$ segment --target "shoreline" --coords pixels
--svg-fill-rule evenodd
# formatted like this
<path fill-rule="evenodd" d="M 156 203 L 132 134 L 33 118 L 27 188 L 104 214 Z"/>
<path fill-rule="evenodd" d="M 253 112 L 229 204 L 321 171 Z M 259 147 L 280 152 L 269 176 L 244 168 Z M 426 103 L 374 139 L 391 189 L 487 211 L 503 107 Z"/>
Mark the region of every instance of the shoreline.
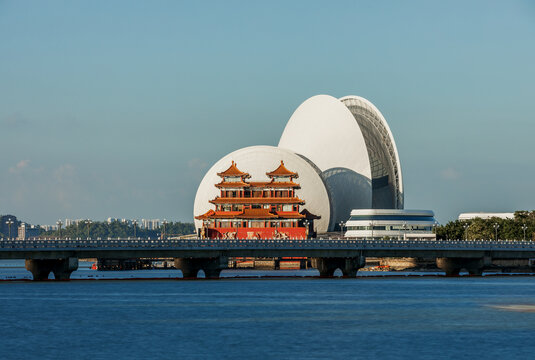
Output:
<path fill-rule="evenodd" d="M 351 278 L 339 276 L 329 277 L 322 277 L 313 275 L 309 276 L 303 275 L 282 275 L 278 276 L 274 275 L 248 275 L 226 276 L 208 279 L 202 277 L 196 278 L 170 277 L 112 277 L 108 278 L 102 277 L 97 277 L 75 278 L 59 282 L 98 281 L 160 281 L 164 280 L 171 281 L 210 281 L 233 280 L 323 280 L 327 279 L 332 280 L 348 280 L 371 279 L 385 279 L 428 278 L 445 278 L 449 279 L 456 278 L 495 278 L 500 277 L 504 278 L 517 277 L 534 277 L 535 273 L 491 273 L 480 275 L 473 275 L 465 274 L 457 276 L 447 276 L 444 274 L 435 274 L 437 273 L 427 274 L 423 273 L 417 274 L 379 274 L 351 277 Z M 0 282 L 35 282 L 30 278 L 1 278 Z M 48 282 L 55 282 L 54 278 L 43 281 L 38 281 L 39 283 Z"/>

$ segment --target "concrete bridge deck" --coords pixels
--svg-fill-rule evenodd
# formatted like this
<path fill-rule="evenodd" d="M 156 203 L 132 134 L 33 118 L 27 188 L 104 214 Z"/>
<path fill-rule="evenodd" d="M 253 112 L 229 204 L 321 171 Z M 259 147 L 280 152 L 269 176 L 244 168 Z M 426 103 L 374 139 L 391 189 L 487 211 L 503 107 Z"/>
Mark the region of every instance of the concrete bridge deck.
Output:
<path fill-rule="evenodd" d="M 287 240 L 269 239 L 252 240 L 160 239 L 116 239 L 102 240 L 90 239 L 12 240 L 0 239 L 0 259 L 53 259 L 71 256 L 82 258 L 110 258 L 117 259 L 143 257 L 183 257 L 202 258 L 220 254 L 232 257 L 268 257 L 301 256 L 308 257 L 321 256 L 325 257 L 334 256 L 350 257 L 356 255 L 371 257 L 451 257 L 470 258 L 476 256 L 489 256 L 506 259 L 535 258 L 535 241 L 510 241 L 506 240 L 492 241 L 436 240 L 364 240 L 330 239 Z"/>
<path fill-rule="evenodd" d="M 229 257 L 311 257 L 313 266 L 318 268 L 321 274 L 332 274 L 336 268 L 340 268 L 345 275 L 352 276 L 359 267 L 364 267 L 365 257 L 412 257 L 437 258 L 437 265 L 450 275 L 456 274 L 463 268 L 474 274 L 480 274 L 483 268 L 493 259 L 522 259 L 535 258 L 535 242 L 501 240 L 493 241 L 435 240 L 372 240 L 326 239 L 290 240 L 268 239 L 252 240 L 160 239 L 46 239 L 14 240 L 0 239 L 0 259 L 26 259 L 27 267 L 34 274 L 34 278 L 42 278 L 44 273 L 52 271 L 56 274 L 56 278 L 68 278 L 73 270 L 77 268 L 77 258 L 118 259 L 145 258 L 175 258 L 175 266 L 181 269 L 185 275 L 196 274 L 196 270 L 202 269 L 214 276 L 218 276 Z"/>

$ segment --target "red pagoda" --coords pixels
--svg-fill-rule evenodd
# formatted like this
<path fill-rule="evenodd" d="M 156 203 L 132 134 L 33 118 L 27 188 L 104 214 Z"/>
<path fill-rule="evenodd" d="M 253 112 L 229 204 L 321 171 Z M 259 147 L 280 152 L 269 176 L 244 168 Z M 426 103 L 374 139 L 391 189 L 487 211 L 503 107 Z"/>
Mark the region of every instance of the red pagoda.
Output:
<path fill-rule="evenodd" d="M 300 205 L 305 205 L 304 201 L 295 195 L 295 190 L 301 186 L 292 180 L 298 178 L 298 174 L 287 169 L 282 161 L 278 168 L 265 174 L 271 179 L 267 182 L 258 182 L 248 181 L 250 175 L 238 169 L 236 164 L 233 160 L 230 168 L 216 175 L 222 178 L 221 182 L 215 185 L 220 191 L 220 195 L 209 202 L 215 205 L 215 210 L 211 210 L 195 218 L 203 221 L 200 237 L 207 238 L 240 239 L 263 239 L 267 238 L 294 239 L 307 239 L 309 229 L 313 229 L 312 220 L 318 218 L 307 211 L 299 212 Z"/>

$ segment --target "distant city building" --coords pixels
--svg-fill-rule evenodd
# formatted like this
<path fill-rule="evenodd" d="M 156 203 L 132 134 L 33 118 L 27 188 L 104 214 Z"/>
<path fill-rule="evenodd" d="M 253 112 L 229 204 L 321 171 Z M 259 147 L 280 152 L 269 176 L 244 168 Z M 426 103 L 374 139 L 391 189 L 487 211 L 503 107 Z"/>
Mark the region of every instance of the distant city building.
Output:
<path fill-rule="evenodd" d="M 397 239 L 426 238 L 437 239 L 432 229 L 437 223 L 434 217 L 433 211 L 425 210 L 407 210 L 385 209 L 360 209 L 351 211 L 351 215 L 346 224 L 347 230 L 344 237 L 360 239 L 384 239 L 382 238 Z"/>
<path fill-rule="evenodd" d="M 66 227 L 74 225 L 80 225 L 78 224 L 83 223 L 87 220 L 85 219 L 78 219 L 72 220 L 74 219 L 68 219 L 66 218 L 64 223 L 63 224 L 64 227 Z"/>
<path fill-rule="evenodd" d="M 39 237 L 39 228 L 33 225 L 30 225 L 23 222 L 18 228 L 18 234 L 17 239 L 20 240 L 25 240 L 29 238 Z"/>
<path fill-rule="evenodd" d="M 514 219 L 514 213 L 506 212 L 502 213 L 484 212 L 474 212 L 472 213 L 461 213 L 458 218 L 458 220 L 471 220 L 476 218 L 485 219 L 489 219 L 494 217 L 502 219 Z"/>
<path fill-rule="evenodd" d="M 160 225 L 160 219 L 142 219 L 141 222 L 140 227 L 144 229 L 151 230 L 155 230 L 159 229 Z"/>
<path fill-rule="evenodd" d="M 41 225 L 41 228 L 46 231 L 54 231 L 58 229 L 58 226 L 56 225 Z"/>
<path fill-rule="evenodd" d="M 20 240 L 25 240 L 26 238 L 26 227 L 25 223 L 21 223 L 21 224 L 18 228 L 18 234 L 17 239 Z"/>

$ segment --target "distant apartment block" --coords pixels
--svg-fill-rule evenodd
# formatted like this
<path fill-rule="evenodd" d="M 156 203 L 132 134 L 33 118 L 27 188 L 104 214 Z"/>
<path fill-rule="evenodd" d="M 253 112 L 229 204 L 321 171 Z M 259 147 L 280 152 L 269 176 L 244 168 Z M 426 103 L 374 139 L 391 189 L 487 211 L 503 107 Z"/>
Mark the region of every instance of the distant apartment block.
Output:
<path fill-rule="evenodd" d="M 140 225 L 141 228 L 149 230 L 155 230 L 159 228 L 160 226 L 160 219 L 142 219 Z"/>
<path fill-rule="evenodd" d="M 20 240 L 25 240 L 29 238 L 39 237 L 39 229 L 38 227 L 34 225 L 30 225 L 23 222 L 18 228 L 18 234 L 17 239 Z"/>

